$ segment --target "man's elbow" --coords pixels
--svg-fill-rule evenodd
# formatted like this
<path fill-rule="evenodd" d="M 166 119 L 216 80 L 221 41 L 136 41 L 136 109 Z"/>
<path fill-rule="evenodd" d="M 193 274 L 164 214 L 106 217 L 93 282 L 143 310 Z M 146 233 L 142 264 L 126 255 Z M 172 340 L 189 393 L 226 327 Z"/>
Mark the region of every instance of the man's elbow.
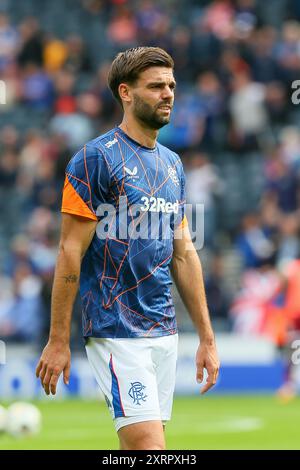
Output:
<path fill-rule="evenodd" d="M 76 243 L 69 241 L 61 241 L 59 244 L 58 253 L 58 257 L 69 258 L 81 260 L 84 256 L 85 253 L 82 246 Z"/>

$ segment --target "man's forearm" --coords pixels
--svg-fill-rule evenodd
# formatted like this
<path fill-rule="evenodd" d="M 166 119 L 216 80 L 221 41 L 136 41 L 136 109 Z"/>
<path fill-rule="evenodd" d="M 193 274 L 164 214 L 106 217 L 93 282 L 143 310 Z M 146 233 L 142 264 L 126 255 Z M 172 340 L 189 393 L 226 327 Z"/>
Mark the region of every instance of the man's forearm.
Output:
<path fill-rule="evenodd" d="M 50 341 L 58 341 L 66 343 L 69 343 L 70 337 L 70 329 L 73 306 L 78 288 L 80 273 L 81 257 L 79 252 L 68 250 L 63 247 L 60 247 L 59 253 L 56 266 L 52 293 L 51 310 L 51 325 L 49 337 Z"/>
<path fill-rule="evenodd" d="M 187 250 L 183 256 L 174 256 L 171 270 L 174 280 L 180 295 L 195 325 L 201 341 L 212 343 L 214 342 L 214 336 L 209 316 L 206 299 L 201 264 L 196 251 L 193 249 L 191 250 Z"/>

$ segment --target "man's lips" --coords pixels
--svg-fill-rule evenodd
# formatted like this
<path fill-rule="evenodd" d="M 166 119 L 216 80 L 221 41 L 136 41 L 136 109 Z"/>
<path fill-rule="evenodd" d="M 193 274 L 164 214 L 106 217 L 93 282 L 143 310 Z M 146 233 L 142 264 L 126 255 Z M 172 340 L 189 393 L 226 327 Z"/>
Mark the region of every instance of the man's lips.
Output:
<path fill-rule="evenodd" d="M 170 111 L 171 110 L 171 106 L 169 105 L 161 105 L 157 108 L 160 109 L 169 110 Z"/>

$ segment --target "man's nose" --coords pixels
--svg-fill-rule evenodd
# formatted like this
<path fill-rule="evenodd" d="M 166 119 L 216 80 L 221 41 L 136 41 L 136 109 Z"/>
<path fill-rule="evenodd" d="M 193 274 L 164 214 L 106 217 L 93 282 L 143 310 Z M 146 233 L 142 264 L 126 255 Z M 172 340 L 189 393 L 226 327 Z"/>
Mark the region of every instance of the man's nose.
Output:
<path fill-rule="evenodd" d="M 173 98 L 173 90 L 169 87 L 165 87 L 163 90 L 162 95 L 163 99 L 169 98 Z"/>

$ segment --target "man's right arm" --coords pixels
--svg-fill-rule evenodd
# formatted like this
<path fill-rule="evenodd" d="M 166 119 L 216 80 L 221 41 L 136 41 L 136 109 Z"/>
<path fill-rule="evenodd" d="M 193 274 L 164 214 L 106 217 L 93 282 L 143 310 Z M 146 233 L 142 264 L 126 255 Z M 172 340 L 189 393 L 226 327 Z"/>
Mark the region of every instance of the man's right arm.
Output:
<path fill-rule="evenodd" d="M 36 370 L 36 375 L 40 378 L 46 394 L 55 394 L 59 376 L 63 371 L 64 381 L 67 385 L 69 379 L 70 365 L 70 337 L 71 321 L 73 306 L 78 288 L 80 273 L 81 262 L 87 249 L 89 246 L 96 230 L 97 221 L 74 215 L 62 213 L 62 221 L 61 236 L 52 292 L 51 313 L 51 322 L 49 340 L 43 351 Z"/>

